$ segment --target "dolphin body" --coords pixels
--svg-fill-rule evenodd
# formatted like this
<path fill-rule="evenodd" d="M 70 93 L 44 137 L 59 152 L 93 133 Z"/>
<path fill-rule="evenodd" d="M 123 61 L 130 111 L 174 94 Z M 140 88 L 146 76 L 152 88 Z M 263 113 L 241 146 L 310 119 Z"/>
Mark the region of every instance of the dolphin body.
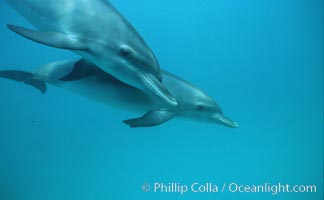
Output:
<path fill-rule="evenodd" d="M 168 107 L 178 106 L 176 100 L 163 85 L 161 71 L 157 60 L 154 54 L 139 34 L 125 18 L 106 0 L 6 0 L 13 8 L 39 30 L 37 31 L 24 28 L 8 24 L 8 28 L 22 36 L 39 43 L 50 46 L 74 51 L 82 57 L 118 79 L 126 83 L 144 91 L 163 102 Z"/>
<path fill-rule="evenodd" d="M 46 92 L 46 83 L 69 90 L 73 92 L 113 107 L 119 108 L 129 112 L 140 113 L 148 112 L 140 118 L 122 121 L 132 127 L 147 127 L 159 125 L 175 117 L 179 117 L 218 124 L 233 128 L 239 126 L 236 122 L 224 116 L 222 111 L 218 104 L 210 97 L 201 90 L 184 80 L 164 70 L 162 74 L 165 86 L 176 99 L 179 106 L 167 110 L 163 110 L 163 103 L 145 92 L 127 84 L 106 73 L 99 68 L 86 60 L 82 59 L 77 61 L 64 61 L 51 63 L 43 66 L 31 72 L 18 71 L 14 70 L 0 71 L 0 78 L 5 78 L 18 81 L 34 87 L 44 93 Z"/>

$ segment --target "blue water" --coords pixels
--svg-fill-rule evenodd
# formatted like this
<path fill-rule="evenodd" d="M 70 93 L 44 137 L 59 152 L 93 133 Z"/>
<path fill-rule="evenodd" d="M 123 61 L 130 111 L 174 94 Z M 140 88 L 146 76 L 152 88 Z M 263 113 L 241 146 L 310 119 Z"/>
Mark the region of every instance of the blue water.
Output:
<path fill-rule="evenodd" d="M 76 95 L 62 89 L 49 86 L 47 94 L 43 95 L 34 89 L 13 81 L 0 79 L 0 199 L 7 200 L 61 200 L 156 199 L 246 199 L 323 200 L 323 12 L 323 0 L 275 0 L 271 1 L 201 0 L 145 0 L 129 1 L 113 0 L 111 1 L 138 30 L 156 54 L 162 67 L 176 74 L 200 87 L 220 104 L 225 114 L 239 123 L 239 128 L 231 129 L 216 125 L 175 119 L 158 127 L 131 129 L 120 122 L 136 115 L 114 109 Z M 29 27 L 31 26 L 3 1 L 0 1 L 0 32 L 1 50 L 0 70 L 9 69 L 29 70 L 52 61 L 77 58 L 73 53 L 40 45 L 27 40 L 9 31 L 5 24 L 11 23 Z M 221 190 L 224 184 L 257 185 L 264 184 L 317 185 L 317 191 L 312 193 L 246 193 L 235 192 L 200 193 L 188 192 L 184 194 L 157 191 L 153 192 L 154 183 L 190 185 L 196 182 L 203 184 L 211 182 Z M 143 192 L 141 188 L 144 183 L 151 184 L 151 191 Z"/>

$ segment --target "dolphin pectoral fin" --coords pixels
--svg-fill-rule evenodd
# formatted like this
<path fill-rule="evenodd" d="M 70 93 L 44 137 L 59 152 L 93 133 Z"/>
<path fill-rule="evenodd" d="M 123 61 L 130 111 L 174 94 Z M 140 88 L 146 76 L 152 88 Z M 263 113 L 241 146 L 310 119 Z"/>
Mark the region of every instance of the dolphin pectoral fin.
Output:
<path fill-rule="evenodd" d="M 142 77 L 142 82 L 143 82 L 146 88 L 154 97 L 159 99 L 167 105 L 174 107 L 175 107 L 178 105 L 177 101 L 163 85 L 157 78 L 152 75 L 143 73 L 141 79 Z"/>
<path fill-rule="evenodd" d="M 85 50 L 86 48 L 80 42 L 75 39 L 72 38 L 65 34 L 57 32 L 46 32 L 33 30 L 13 25 L 8 24 L 7 27 L 14 32 L 26 38 L 38 43 L 57 48 L 65 49 L 70 50 Z"/>
<path fill-rule="evenodd" d="M 124 120 L 123 122 L 133 128 L 140 127 L 150 127 L 159 125 L 164 123 L 171 119 L 175 116 L 175 114 L 169 111 L 149 111 L 143 116 L 142 117 L 128 120 Z"/>
<path fill-rule="evenodd" d="M 45 82 L 39 80 L 33 79 L 33 74 L 28 72 L 13 70 L 7 70 L 5 71 L 0 71 L 0 78 L 5 78 L 13 80 L 20 82 L 22 82 L 33 87 L 37 89 L 43 93 L 43 95 L 46 91 L 47 90 Z"/>

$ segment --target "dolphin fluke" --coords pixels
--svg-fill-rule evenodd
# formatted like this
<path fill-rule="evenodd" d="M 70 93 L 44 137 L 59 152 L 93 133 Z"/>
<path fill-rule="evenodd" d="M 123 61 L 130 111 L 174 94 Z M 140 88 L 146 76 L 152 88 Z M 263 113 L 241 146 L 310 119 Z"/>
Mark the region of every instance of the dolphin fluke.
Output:
<path fill-rule="evenodd" d="M 173 113 L 169 111 L 150 111 L 143 116 L 142 117 L 128 120 L 124 120 L 123 122 L 133 128 L 142 127 L 149 127 L 156 126 L 162 124 L 166 122 L 174 117 L 174 113 Z"/>
<path fill-rule="evenodd" d="M 56 32 L 49 32 L 33 30 L 9 24 L 8 23 L 7 27 L 14 32 L 26 38 L 38 43 L 57 48 L 65 49 L 70 50 L 85 50 L 86 48 L 79 42 L 68 35 L 62 33 Z"/>
<path fill-rule="evenodd" d="M 23 83 L 31 86 L 37 89 L 42 93 L 44 94 L 47 90 L 47 88 L 45 82 L 38 80 L 33 79 L 33 74 L 28 72 L 23 71 L 11 70 L 7 70 L 5 71 L 0 71 L 0 78 L 4 78 L 9 79 L 20 82 L 24 82 Z"/>

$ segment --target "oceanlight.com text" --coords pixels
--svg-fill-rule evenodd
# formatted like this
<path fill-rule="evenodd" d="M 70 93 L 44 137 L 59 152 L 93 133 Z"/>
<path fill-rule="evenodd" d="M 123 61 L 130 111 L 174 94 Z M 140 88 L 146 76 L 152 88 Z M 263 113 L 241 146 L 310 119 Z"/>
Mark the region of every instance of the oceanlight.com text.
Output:
<path fill-rule="evenodd" d="M 283 184 L 279 183 L 273 185 L 269 183 L 267 183 L 260 185 L 240 185 L 236 183 L 230 183 L 227 188 L 228 188 L 229 192 L 233 192 L 234 193 L 238 192 L 245 193 L 271 193 L 272 195 L 276 195 L 279 193 L 316 193 L 317 189 L 318 188 L 314 185 L 294 185 L 292 186 L 288 184 Z"/>

